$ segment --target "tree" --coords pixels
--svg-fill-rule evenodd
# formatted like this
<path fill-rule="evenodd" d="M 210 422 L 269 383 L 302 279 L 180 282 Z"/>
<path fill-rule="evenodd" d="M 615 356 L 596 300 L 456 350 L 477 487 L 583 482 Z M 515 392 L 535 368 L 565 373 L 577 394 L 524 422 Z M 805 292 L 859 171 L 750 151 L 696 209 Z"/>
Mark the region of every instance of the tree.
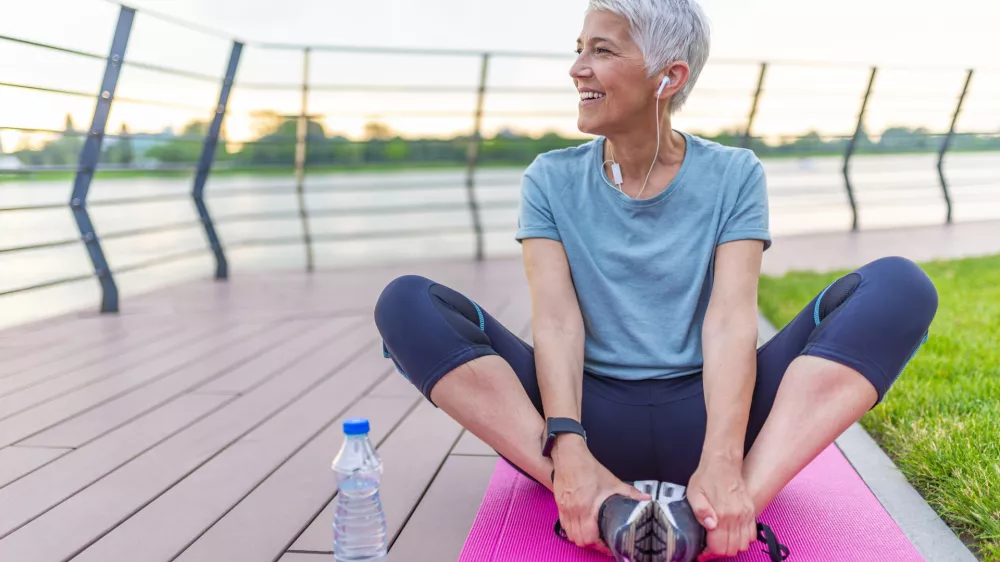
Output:
<path fill-rule="evenodd" d="M 366 139 L 373 140 L 389 140 L 393 135 L 391 128 L 387 125 L 383 123 L 375 121 L 364 124 L 364 135 Z"/>
<path fill-rule="evenodd" d="M 123 123 L 117 139 L 113 139 L 113 142 L 109 143 L 101 156 L 101 162 L 125 165 L 132 164 L 135 159 L 131 136 L 126 125 Z"/>
<path fill-rule="evenodd" d="M 410 154 L 409 143 L 401 138 L 395 138 L 387 143 L 385 150 L 385 156 L 387 160 L 397 162 L 403 161 L 407 160 Z"/>
<path fill-rule="evenodd" d="M 202 120 L 194 120 L 185 124 L 182 129 L 183 138 L 176 138 L 166 143 L 160 144 L 151 148 L 146 152 L 146 156 L 165 163 L 197 163 L 200 159 L 203 148 L 203 138 L 208 134 L 209 122 Z M 228 159 L 229 155 L 224 142 L 219 142 L 216 147 L 215 156 L 216 161 Z"/>

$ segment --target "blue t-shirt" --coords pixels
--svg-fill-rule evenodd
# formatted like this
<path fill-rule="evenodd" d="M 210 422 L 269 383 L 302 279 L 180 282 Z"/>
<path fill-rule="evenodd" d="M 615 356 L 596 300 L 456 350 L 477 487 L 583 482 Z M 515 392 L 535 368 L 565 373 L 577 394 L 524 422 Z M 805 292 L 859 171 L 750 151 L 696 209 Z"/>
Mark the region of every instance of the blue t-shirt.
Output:
<path fill-rule="evenodd" d="M 636 200 L 620 192 L 602 179 L 603 136 L 573 148 L 552 151 L 538 156 L 524 174 L 516 239 L 547 238 L 563 242 L 585 326 L 584 368 L 593 374 L 622 379 L 674 378 L 702 370 L 702 326 L 713 283 L 715 246 L 739 239 L 763 239 L 766 250 L 770 245 L 765 174 L 761 163 L 751 151 L 728 147 L 684 133 L 687 149 L 679 171 L 667 189 L 649 199 Z"/>

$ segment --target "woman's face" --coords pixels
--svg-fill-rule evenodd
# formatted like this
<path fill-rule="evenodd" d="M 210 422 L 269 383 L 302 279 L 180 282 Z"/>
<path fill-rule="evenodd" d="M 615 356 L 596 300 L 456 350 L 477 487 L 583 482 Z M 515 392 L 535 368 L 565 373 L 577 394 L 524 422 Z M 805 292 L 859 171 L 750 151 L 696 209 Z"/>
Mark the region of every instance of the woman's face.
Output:
<path fill-rule="evenodd" d="M 569 72 L 581 97 L 578 107 L 578 127 L 581 132 L 600 135 L 630 130 L 643 118 L 652 123 L 650 107 L 654 104 L 658 84 L 657 77 L 649 78 L 641 52 L 631 38 L 627 20 L 618 15 L 600 11 L 587 13 L 577 45 L 578 57 Z"/>

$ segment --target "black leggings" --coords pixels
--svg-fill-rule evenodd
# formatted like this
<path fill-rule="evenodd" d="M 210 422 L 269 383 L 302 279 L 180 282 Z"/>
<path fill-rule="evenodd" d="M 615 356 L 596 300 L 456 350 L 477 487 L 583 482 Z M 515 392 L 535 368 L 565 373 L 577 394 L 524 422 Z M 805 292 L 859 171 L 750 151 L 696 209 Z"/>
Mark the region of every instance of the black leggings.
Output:
<path fill-rule="evenodd" d="M 835 281 L 809 302 L 795 318 L 757 352 L 757 374 L 743 454 L 747 454 L 769 414 L 781 380 L 791 361 L 801 354 L 822 357 L 853 368 L 870 381 L 878 393 L 878 403 L 925 340 L 937 307 L 937 292 L 928 277 L 916 264 L 903 258 L 891 257 L 874 261 Z M 582 423 L 588 435 L 588 445 L 595 458 L 624 481 L 653 479 L 686 485 L 698 465 L 705 435 L 706 411 L 701 373 L 670 379 L 620 380 L 583 373 Z M 484 355 L 499 355 L 510 364 L 538 412 L 544 416 L 535 370 L 533 348 L 517 337 L 474 302 L 454 290 L 419 276 L 403 276 L 392 281 L 382 292 L 375 309 L 375 320 L 383 339 L 383 352 L 428 399 L 435 384 L 454 368 Z"/>

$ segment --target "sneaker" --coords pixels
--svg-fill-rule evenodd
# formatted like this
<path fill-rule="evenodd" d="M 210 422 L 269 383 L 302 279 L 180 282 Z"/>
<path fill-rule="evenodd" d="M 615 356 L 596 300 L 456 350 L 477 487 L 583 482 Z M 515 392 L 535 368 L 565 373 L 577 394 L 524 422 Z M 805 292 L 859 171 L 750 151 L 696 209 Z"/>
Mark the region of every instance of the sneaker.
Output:
<path fill-rule="evenodd" d="M 619 495 L 612 496 L 602 505 L 599 516 L 599 527 L 602 540 L 608 545 L 618 562 L 692 562 L 704 548 L 705 531 L 697 521 L 685 497 L 685 487 L 667 482 L 647 481 L 636 481 L 633 486 L 653 497 L 652 501 L 638 501 Z"/>
<path fill-rule="evenodd" d="M 602 504 L 598 516 L 598 525 L 601 539 L 611 550 L 617 562 L 694 562 L 706 546 L 706 531 L 697 520 L 686 498 L 686 487 L 668 482 L 648 481 L 635 481 L 634 486 L 654 499 L 640 502 L 622 495 L 612 495 Z M 789 557 L 789 548 L 779 542 L 773 530 L 765 524 L 756 522 L 757 539 L 767 547 L 762 552 L 768 555 L 772 562 L 781 562 Z M 566 540 L 565 533 L 557 519 L 554 529 L 557 535 Z"/>

